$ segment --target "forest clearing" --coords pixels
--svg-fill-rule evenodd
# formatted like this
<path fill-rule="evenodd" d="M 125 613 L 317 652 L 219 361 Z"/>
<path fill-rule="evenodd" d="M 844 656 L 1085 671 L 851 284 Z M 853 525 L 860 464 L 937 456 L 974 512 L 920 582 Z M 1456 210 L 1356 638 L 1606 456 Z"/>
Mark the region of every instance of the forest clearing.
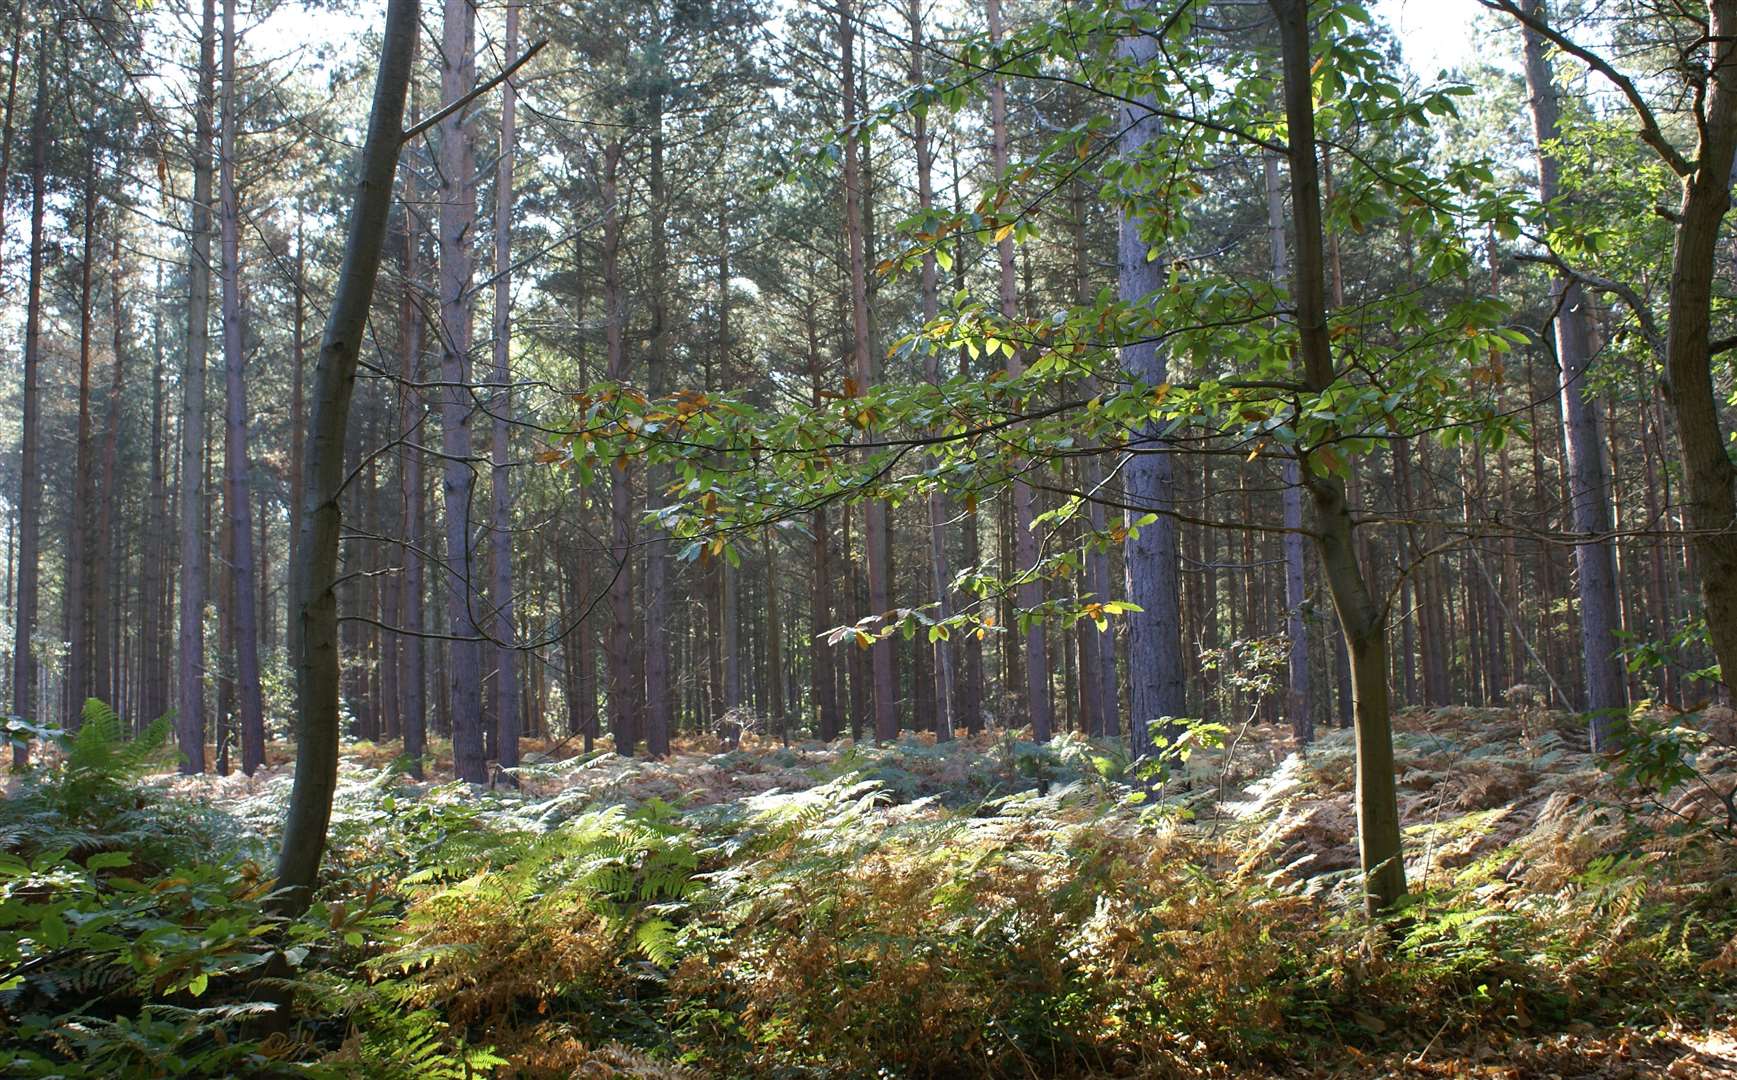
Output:
<path fill-rule="evenodd" d="M 1737 0 L 586 0 L 0 0 L 0 695 L 9 760 L 0 807 L 0 1074 L 35 1077 L 1712 1077 L 1737 1067 L 1737 238 L 1728 226 L 1737 151 Z"/>

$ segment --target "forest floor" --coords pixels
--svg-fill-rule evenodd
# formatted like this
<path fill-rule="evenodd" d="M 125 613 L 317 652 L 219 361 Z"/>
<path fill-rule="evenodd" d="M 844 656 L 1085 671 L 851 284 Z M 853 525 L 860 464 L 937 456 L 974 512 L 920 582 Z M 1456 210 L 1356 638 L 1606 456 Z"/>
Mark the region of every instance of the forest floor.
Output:
<path fill-rule="evenodd" d="M 1302 753 L 1283 729 L 1256 725 L 1227 734 L 1151 784 L 1131 783 L 1117 748 L 1066 736 L 1042 748 L 1001 734 L 936 745 L 926 736 L 887 746 L 686 742 L 665 762 L 578 755 L 573 744 L 529 746 L 519 788 L 478 797 L 456 784 L 411 784 L 393 769 L 393 748 L 364 746 L 344 757 L 323 915 L 350 944 L 314 947 L 303 974 L 307 1016 L 289 1056 L 335 1075 L 461 1075 L 588 1076 L 1737 1077 L 1737 852 L 1719 799 L 1737 777 L 1731 716 L 1714 717 L 1693 778 L 1662 798 L 1590 761 L 1578 721 L 1543 711 L 1457 708 L 1405 713 L 1395 735 L 1412 907 L 1393 924 L 1371 929 L 1360 914 L 1350 733 L 1329 730 Z M 286 762 L 251 777 L 146 776 L 146 786 L 220 817 L 222 835 L 265 856 L 290 777 Z"/>

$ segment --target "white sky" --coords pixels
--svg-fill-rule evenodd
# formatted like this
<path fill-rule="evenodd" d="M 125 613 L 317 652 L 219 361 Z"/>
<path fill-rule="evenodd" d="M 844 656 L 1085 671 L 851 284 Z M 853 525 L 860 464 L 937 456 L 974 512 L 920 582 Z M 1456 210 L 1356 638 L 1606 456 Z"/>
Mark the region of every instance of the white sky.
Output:
<path fill-rule="evenodd" d="M 1420 76 L 1428 80 L 1443 69 L 1466 66 L 1480 59 L 1497 59 L 1479 56 L 1479 41 L 1489 50 L 1490 39 L 1487 34 L 1478 37 L 1475 33 L 1478 17 L 1487 10 L 1474 0 L 1375 0 L 1369 6 L 1370 13 L 1388 22 L 1398 34 L 1407 63 Z M 1511 43 L 1497 43 L 1496 56 L 1504 55 Z"/>

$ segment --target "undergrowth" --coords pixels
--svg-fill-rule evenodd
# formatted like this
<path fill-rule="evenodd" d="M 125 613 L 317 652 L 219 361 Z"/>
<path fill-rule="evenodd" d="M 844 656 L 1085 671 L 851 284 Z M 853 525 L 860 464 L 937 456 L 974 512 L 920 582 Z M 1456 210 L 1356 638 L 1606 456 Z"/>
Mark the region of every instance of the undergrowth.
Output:
<path fill-rule="evenodd" d="M 1311 756 L 1251 765 L 1205 751 L 1152 787 L 1116 751 L 1071 738 L 1049 748 L 1007 742 L 731 755 L 648 766 L 606 756 L 529 766 L 516 793 L 414 784 L 392 768 L 344 770 L 325 885 L 309 915 L 289 923 L 270 914 L 271 880 L 259 869 L 284 798 L 281 779 L 219 809 L 144 781 L 163 732 L 125 742 L 119 720 L 93 703 L 82 726 L 0 806 L 0 1072 L 29 1076 L 1197 1076 L 1301 1072 L 1386 1051 L 1425 1052 L 1466 1040 L 1524 1039 L 1576 1028 L 1729 1023 L 1737 999 L 1734 849 L 1719 829 L 1649 812 L 1538 729 L 1467 738 L 1447 728 L 1402 737 L 1402 783 L 1409 784 L 1415 897 L 1388 925 L 1365 925 L 1343 870 L 1297 854 L 1300 823 L 1342 800 L 1343 740 L 1330 735 Z M 663 780 L 684 770 L 758 786 L 665 799 Z"/>

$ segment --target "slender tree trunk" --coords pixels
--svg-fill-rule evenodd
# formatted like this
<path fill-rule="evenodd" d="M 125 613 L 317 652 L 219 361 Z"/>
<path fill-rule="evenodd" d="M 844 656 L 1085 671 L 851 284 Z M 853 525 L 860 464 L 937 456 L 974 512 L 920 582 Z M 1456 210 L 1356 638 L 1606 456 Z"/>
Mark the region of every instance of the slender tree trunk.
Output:
<path fill-rule="evenodd" d="M 1306 600 L 1306 538 L 1303 532 L 1303 486 L 1297 462 L 1291 457 L 1284 464 L 1283 522 L 1287 531 L 1283 538 L 1288 670 L 1286 709 L 1296 742 L 1304 745 L 1313 740 L 1313 705 L 1310 682 L 1309 643 L 1304 609 Z M 1263 160 L 1267 207 L 1269 243 L 1273 281 L 1282 288 L 1289 279 L 1283 196 L 1277 157 L 1269 154 Z"/>
<path fill-rule="evenodd" d="M 927 500 L 931 588 L 937 601 L 937 617 L 945 621 L 953 616 L 951 597 L 951 574 L 946 545 L 946 531 L 950 513 L 945 495 L 938 487 L 930 493 Z M 954 695 L 953 651 L 946 637 L 940 637 L 932 642 L 935 676 L 933 725 L 937 741 L 952 740 L 955 724 L 952 710 Z M 933 152 L 925 114 L 919 114 L 913 120 L 920 213 L 927 215 L 934 208 L 933 173 Z M 920 0 L 909 0 L 908 15 L 910 30 L 910 70 L 912 86 L 925 85 L 923 26 Z M 924 253 L 920 275 L 921 313 L 926 324 L 939 316 L 938 264 L 933 252 Z M 931 347 L 924 355 L 924 377 L 932 386 L 941 384 L 939 350 Z"/>
<path fill-rule="evenodd" d="M 614 575 L 608 590 L 611 610 L 611 628 L 605 642 L 608 683 L 609 719 L 616 754 L 633 754 L 638 739 L 632 664 L 633 585 L 632 564 L 632 483 L 625 454 L 612 463 L 610 478 L 611 561 Z M 624 342 L 626 316 L 625 291 L 619 264 L 623 224 L 618 187 L 618 172 L 624 146 L 614 142 L 605 148 L 602 192 L 604 223 L 603 266 L 605 291 L 607 375 L 611 382 L 622 383 L 627 377 L 628 360 Z"/>
<path fill-rule="evenodd" d="M 122 293 L 124 278 L 118 227 L 113 238 L 110 277 L 113 358 L 104 429 L 100 485 L 97 500 L 97 520 L 94 538 L 99 556 L 94 560 L 91 587 L 95 608 L 100 611 L 110 611 L 110 601 L 123 590 L 114 588 L 109 568 L 117 556 L 113 510 L 119 494 L 117 480 L 125 375 L 126 330 Z M 94 635 L 95 654 L 93 668 L 96 675 L 93 695 L 107 702 L 117 702 L 121 681 L 115 677 L 109 645 L 110 633 L 119 628 L 111 618 L 100 632 Z"/>
<path fill-rule="evenodd" d="M 865 249 L 860 138 L 853 132 L 858 112 L 854 10 L 849 0 L 844 0 L 839 9 L 840 78 L 845 129 L 854 133 L 846 139 L 843 172 L 855 383 L 859 393 L 867 393 L 879 382 L 879 362 L 872 347 Z M 892 609 L 888 536 L 888 506 L 882 498 L 869 498 L 864 507 L 864 546 L 868 575 L 868 605 L 871 615 L 884 616 Z M 898 731 L 894 645 L 890 639 L 881 639 L 871 647 L 874 729 L 877 742 L 895 739 Z M 872 431 L 864 430 L 865 438 L 872 438 Z"/>
<path fill-rule="evenodd" d="M 1314 476 L 1304 469 L 1313 511 L 1312 525 L 1348 652 L 1353 685 L 1357 781 L 1356 796 L 1361 861 L 1368 912 L 1372 917 L 1395 906 L 1406 893 L 1397 803 L 1388 692 L 1385 613 L 1367 586 L 1355 549 L 1353 523 L 1343 481 L 1334 475 Z M 1296 251 L 1293 292 L 1299 335 L 1299 372 L 1312 392 L 1323 393 L 1336 381 L 1327 323 L 1323 230 L 1311 82 L 1307 0 L 1270 0 L 1278 22 L 1284 70 L 1284 93 Z"/>
<path fill-rule="evenodd" d="M 296 915 L 309 904 L 324 850 L 336 782 L 339 744 L 337 577 L 345 439 L 355 377 L 390 216 L 394 174 L 401 145 L 404 102 L 418 26 L 418 0 L 389 0 L 379 68 L 340 273 L 327 319 L 316 368 L 306 456 L 304 536 L 298 547 L 290 584 L 291 658 L 297 692 L 298 728 L 296 768 L 277 869 L 282 909 Z"/>
<path fill-rule="evenodd" d="M 516 91 L 509 78 L 503 90 L 500 124 L 500 155 L 496 170 L 495 275 L 493 330 L 495 392 L 492 398 L 491 492 L 492 496 L 492 607 L 497 668 L 495 692 L 499 768 L 508 770 L 519 765 L 520 701 L 514 616 L 510 464 L 511 386 L 511 222 L 513 202 Z M 520 4 L 507 3 L 505 56 L 512 58 L 518 53 Z"/>
<path fill-rule="evenodd" d="M 1560 393 L 1573 528 L 1584 538 L 1575 547 L 1584 683 L 1585 706 L 1591 714 L 1590 734 L 1594 751 L 1606 748 L 1617 712 L 1626 709 L 1627 697 L 1623 666 L 1617 650 L 1618 608 L 1610 513 L 1611 483 L 1602 451 L 1600 404 L 1588 384 L 1593 353 L 1589 333 L 1587 299 L 1576 281 L 1560 275 L 1552 283 Z M 1554 147 L 1559 135 L 1560 108 L 1546 39 L 1528 27 L 1525 31 L 1525 70 L 1538 153 L 1540 202 L 1548 209 L 1560 195 L 1560 167 Z M 1522 0 L 1530 15 L 1547 20 L 1544 0 Z"/>
<path fill-rule="evenodd" d="M 422 779 L 428 732 L 426 692 L 427 645 L 422 635 L 425 629 L 424 595 L 426 586 L 424 524 L 426 497 L 423 454 L 412 446 L 402 450 L 400 471 L 404 573 L 398 622 L 405 632 L 399 651 L 403 750 L 413 777 Z M 417 292 L 422 283 L 420 191 L 414 166 L 400 170 L 405 212 L 400 383 L 398 397 L 398 428 L 420 444 L 428 413 L 427 403 L 418 385 L 423 375 L 422 357 L 426 322 Z M 414 81 L 410 88 L 410 121 L 413 125 L 420 119 Z M 297 324 L 298 389 L 300 328 Z M 298 217 L 298 280 L 301 257 Z M 412 66 L 418 46 L 413 44 Z M 296 315 L 300 317 L 300 289 Z"/>
<path fill-rule="evenodd" d="M 1174 509 L 1173 457 L 1157 444 L 1156 427 L 1148 425 L 1137 434 L 1125 472 L 1126 502 L 1159 515 L 1150 525 L 1130 530 L 1124 549 L 1128 599 L 1140 609 L 1129 616 L 1128 680 L 1131 692 L 1130 745 L 1136 756 L 1153 751 L 1152 724 L 1185 714 L 1186 702 L 1181 646 L 1178 586 L 1179 554 Z M 1119 294 L 1124 303 L 1135 304 L 1160 290 L 1160 264 L 1148 258 L 1143 215 L 1125 208 L 1120 215 L 1118 243 Z M 1131 163 L 1143 157 L 1159 132 L 1149 101 L 1136 101 L 1122 107 L 1118 153 Z M 1167 381 L 1166 361 L 1153 342 L 1137 342 L 1121 347 L 1121 365 L 1131 378 L 1155 388 Z M 1117 50 L 1134 63 L 1150 63 L 1156 55 L 1156 41 L 1142 34 L 1119 41 Z"/>
<path fill-rule="evenodd" d="M 256 569 L 249 489 L 248 430 L 240 266 L 240 211 L 235 178 L 237 136 L 236 77 L 236 0 L 223 0 L 222 63 L 222 128 L 220 158 L 220 202 L 222 265 L 222 331 L 226 376 L 226 430 L 225 453 L 230 543 L 233 560 L 230 573 L 239 716 L 242 768 L 249 776 L 264 763 L 265 734 L 258 654 Z"/>
<path fill-rule="evenodd" d="M 39 600 L 39 555 L 42 484 L 39 461 L 40 424 L 41 311 L 45 248 L 44 219 L 46 201 L 48 72 L 52 65 L 51 37 L 46 30 L 38 33 L 36 93 L 31 122 L 31 200 L 30 253 L 23 366 L 19 503 L 12 695 L 12 713 L 28 721 L 36 721 L 34 644 Z M 13 764 L 20 767 L 27 762 L 28 743 L 18 742 L 14 743 Z"/>
<path fill-rule="evenodd" d="M 140 700 L 135 715 L 140 723 L 151 723 L 168 711 L 166 676 L 162 668 L 162 641 L 168 626 L 160 617 L 168 589 L 164 549 L 168 546 L 170 533 L 164 462 L 164 356 L 161 321 L 162 295 L 162 264 L 157 265 L 152 311 L 151 435 L 145 540 L 141 554 L 141 633 L 139 638 Z"/>
<path fill-rule="evenodd" d="M 1034 528 L 1034 491 L 1022 480 L 1015 480 L 1012 491 L 1013 565 L 1021 579 L 1015 591 L 1019 608 L 1035 613 L 1044 603 L 1044 585 L 1036 572 L 1039 559 L 1038 537 Z M 1048 741 L 1053 721 L 1050 688 L 1050 672 L 1043 619 L 1033 619 L 1024 633 L 1024 663 L 1027 701 L 1035 741 Z M 1005 183 L 1010 168 L 1005 84 L 997 77 L 991 84 L 992 153 L 996 183 Z M 1010 323 L 1018 318 L 1013 240 L 1004 234 L 998 244 L 1000 312 Z M 988 31 L 992 46 L 1002 39 L 1001 0 L 986 0 Z M 1017 350 L 1007 358 L 1007 375 L 1016 379 L 1024 372 L 1024 356 Z"/>
<path fill-rule="evenodd" d="M 473 522 L 475 481 L 472 424 L 476 412 L 471 392 L 470 359 L 472 324 L 470 297 L 473 274 L 472 238 L 476 222 L 475 164 L 472 143 L 460 109 L 439 123 L 439 282 L 442 377 L 441 403 L 444 517 L 451 639 L 448 648 L 455 776 L 475 784 L 487 781 L 481 702 L 481 629 L 475 617 L 478 572 Z M 469 92 L 475 80 L 474 33 L 475 8 L 470 0 L 444 0 L 441 66 L 442 107 L 450 106 Z"/>
<path fill-rule="evenodd" d="M 213 176 L 212 150 L 216 37 L 214 0 L 203 0 L 193 160 L 193 182 L 186 363 L 183 379 L 180 548 L 181 566 L 177 731 L 182 773 L 204 772 L 206 721 L 204 692 L 205 660 L 203 626 L 208 570 L 205 512 L 207 499 L 203 461 L 206 438 L 206 376 L 209 330 L 211 215 Z"/>
<path fill-rule="evenodd" d="M 90 586 L 96 552 L 93 534 L 93 514 L 95 501 L 91 396 L 94 249 L 97 198 L 95 144 L 87 143 L 81 220 L 80 299 L 75 470 L 67 552 L 65 605 L 69 644 L 66 711 L 67 725 L 74 728 L 80 723 L 82 703 L 95 691 L 92 652 L 100 610 Z"/>
<path fill-rule="evenodd" d="M 670 609 L 668 544 L 663 529 L 655 526 L 646 547 L 644 643 L 646 709 L 644 731 L 647 756 L 658 758 L 668 756 L 674 716 L 674 690 L 671 665 L 669 614 Z M 664 165 L 663 100 L 661 92 L 652 95 L 649 182 L 651 244 L 650 339 L 647 354 L 647 384 L 654 399 L 669 392 L 669 336 L 667 312 L 668 269 L 667 202 Z M 647 499 L 661 498 L 668 485 L 667 468 L 660 464 L 647 466 L 646 477 Z"/>

